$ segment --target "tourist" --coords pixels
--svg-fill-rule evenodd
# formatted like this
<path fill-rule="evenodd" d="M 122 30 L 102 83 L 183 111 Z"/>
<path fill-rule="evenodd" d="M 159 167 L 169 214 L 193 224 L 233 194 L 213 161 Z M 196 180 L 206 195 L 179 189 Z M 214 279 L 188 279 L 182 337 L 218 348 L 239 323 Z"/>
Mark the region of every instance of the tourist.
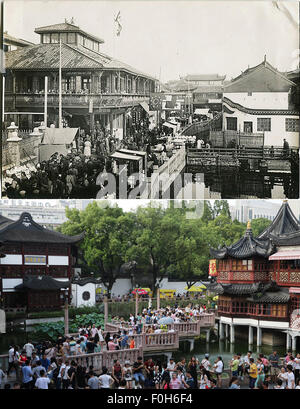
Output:
<path fill-rule="evenodd" d="M 295 367 L 294 365 L 295 381 L 297 385 L 300 378 L 300 353 L 297 353 L 295 359 L 294 358 Z"/>
<path fill-rule="evenodd" d="M 126 382 L 127 389 L 132 389 L 132 385 L 133 373 L 132 368 L 130 364 L 130 361 L 126 360 L 128 361 L 125 361 L 125 364 L 122 370 L 122 380 L 123 378 Z"/>
<path fill-rule="evenodd" d="M 237 376 L 232 376 L 232 377 L 229 383 L 229 389 L 240 389 L 239 380 Z"/>
<path fill-rule="evenodd" d="M 38 389 L 48 389 L 48 387 L 50 383 L 50 379 L 46 376 L 46 372 L 43 370 L 41 370 L 40 375 L 39 379 L 38 377 L 35 383 L 35 387 Z"/>
<path fill-rule="evenodd" d="M 295 376 L 293 372 L 293 367 L 291 365 L 287 365 L 287 389 L 294 389 L 295 387 Z"/>
<path fill-rule="evenodd" d="M 112 378 L 114 379 L 115 383 L 116 386 L 118 387 L 122 378 L 122 368 L 120 364 L 119 360 L 114 360 L 114 364 L 112 368 Z"/>
<path fill-rule="evenodd" d="M 257 358 L 257 364 L 256 362 L 257 372 L 257 376 L 255 384 L 256 389 L 258 385 L 258 383 L 263 383 L 264 379 L 265 379 L 264 366 L 261 358 Z"/>
<path fill-rule="evenodd" d="M 211 365 L 211 364 L 209 360 L 209 354 L 205 354 L 204 359 L 202 360 L 200 365 L 200 369 L 204 368 L 206 371 L 210 371 Z"/>
<path fill-rule="evenodd" d="M 183 385 L 181 379 L 178 377 L 176 372 L 173 372 L 171 379 L 169 383 L 169 389 L 182 389 L 183 387 Z"/>
<path fill-rule="evenodd" d="M 42 366 L 42 364 L 40 360 L 39 359 L 36 363 L 36 365 L 33 369 L 33 374 L 35 378 L 39 378 L 41 376 L 40 374 L 42 370 L 46 372 L 46 368 Z"/>
<path fill-rule="evenodd" d="M 217 384 L 220 388 L 222 385 L 222 375 L 224 368 L 224 364 L 221 356 L 218 356 L 217 360 L 216 360 L 214 365 L 213 368 L 217 378 Z"/>
<path fill-rule="evenodd" d="M 249 372 L 249 387 L 250 389 L 254 389 L 257 378 L 257 376 L 258 372 L 257 367 L 253 358 L 250 358 L 249 361 L 250 365 Z"/>
<path fill-rule="evenodd" d="M 284 387 L 283 382 L 281 379 L 277 379 L 276 385 L 275 385 L 273 389 L 285 389 L 285 385 Z"/>
<path fill-rule="evenodd" d="M 207 373 L 207 370 L 204 368 L 202 368 L 201 371 L 199 383 L 199 388 L 202 389 L 209 389 L 211 387 L 211 383 Z"/>
<path fill-rule="evenodd" d="M 99 377 L 100 390 L 101 389 L 107 389 L 111 388 L 111 387 L 114 383 L 114 379 L 107 373 L 108 371 L 109 370 L 105 367 L 102 368 L 102 373 Z"/>
<path fill-rule="evenodd" d="M 25 362 L 25 364 L 22 368 L 23 380 L 23 387 L 26 389 L 32 389 L 33 387 L 33 373 L 30 365 L 30 361 L 28 358 Z"/>
<path fill-rule="evenodd" d="M 133 368 L 133 375 L 136 385 L 138 384 L 141 387 L 143 387 L 145 381 L 145 377 L 142 372 L 144 368 L 143 359 L 140 355 L 135 363 L 134 361 Z"/>
<path fill-rule="evenodd" d="M 97 377 L 96 376 L 94 372 L 90 372 L 89 375 L 88 384 L 88 388 L 93 389 L 99 389 L 99 378 Z"/>
<path fill-rule="evenodd" d="M 65 363 L 65 365 L 62 371 L 62 389 L 68 389 L 68 388 L 70 385 L 70 380 L 68 374 L 70 367 L 68 359 Z"/>
<path fill-rule="evenodd" d="M 280 360 L 279 355 L 278 355 L 276 350 L 274 350 L 272 354 L 269 356 L 270 368 L 270 373 L 272 380 L 272 381 L 274 384 L 279 373 L 279 362 Z"/>
<path fill-rule="evenodd" d="M 237 355 L 234 355 L 232 360 L 230 362 L 230 367 L 232 375 L 232 377 L 237 377 L 238 375 L 239 359 Z"/>
<path fill-rule="evenodd" d="M 161 389 L 162 387 L 162 379 L 163 369 L 160 361 L 159 360 L 155 366 L 154 365 L 153 374 L 153 379 L 155 386 L 156 389 Z"/>
<path fill-rule="evenodd" d="M 187 372 L 188 370 L 194 380 L 194 382 L 197 388 L 198 381 L 197 378 L 197 368 L 199 364 L 199 363 L 198 359 L 194 356 L 192 356 L 187 366 Z"/>
<path fill-rule="evenodd" d="M 35 349 L 33 344 L 29 342 L 28 342 L 23 346 L 23 350 L 27 351 L 26 352 L 26 356 L 29 360 L 30 359 L 32 358 L 32 354 L 34 350 Z"/>

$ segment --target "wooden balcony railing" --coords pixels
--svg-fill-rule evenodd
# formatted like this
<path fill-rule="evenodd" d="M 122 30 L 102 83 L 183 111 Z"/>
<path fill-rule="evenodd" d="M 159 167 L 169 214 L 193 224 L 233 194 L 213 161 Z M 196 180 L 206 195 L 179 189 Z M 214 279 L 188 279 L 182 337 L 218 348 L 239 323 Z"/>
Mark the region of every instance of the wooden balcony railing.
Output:
<path fill-rule="evenodd" d="M 115 107 L 130 106 L 130 105 L 144 101 L 149 102 L 149 94 L 62 94 L 62 106 L 65 108 L 89 108 L 91 105 L 95 108 Z M 32 93 L 20 94 L 17 93 L 9 96 L 8 100 L 9 102 L 9 106 L 13 105 L 18 108 L 27 107 L 41 107 L 44 103 L 45 96 L 41 92 L 41 94 Z M 47 102 L 49 107 L 57 107 L 59 103 L 59 98 L 58 94 L 48 94 Z"/>

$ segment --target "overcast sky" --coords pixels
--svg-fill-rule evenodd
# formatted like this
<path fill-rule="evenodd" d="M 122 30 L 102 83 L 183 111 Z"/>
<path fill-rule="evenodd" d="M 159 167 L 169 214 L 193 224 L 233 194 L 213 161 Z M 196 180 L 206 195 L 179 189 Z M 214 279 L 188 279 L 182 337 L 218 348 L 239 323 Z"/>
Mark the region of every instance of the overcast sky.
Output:
<path fill-rule="evenodd" d="M 64 22 L 65 17 L 69 20 L 74 17 L 75 22 L 80 28 L 105 40 L 102 51 L 158 78 L 161 71 L 161 80 L 166 81 L 190 73 L 213 73 L 226 74 L 228 79 L 238 75 L 249 66 L 259 64 L 266 54 L 269 62 L 281 71 L 296 69 L 299 45 L 297 25 L 298 17 L 298 2 L 294 1 L 285 2 L 259 1 L 164 1 L 91 1 L 57 0 L 53 1 L 7 0 L 5 4 L 5 28 L 11 35 L 39 43 L 39 36 L 33 32 L 36 27 Z M 116 26 L 114 18 L 120 10 L 122 29 L 120 37 L 116 37 Z"/>

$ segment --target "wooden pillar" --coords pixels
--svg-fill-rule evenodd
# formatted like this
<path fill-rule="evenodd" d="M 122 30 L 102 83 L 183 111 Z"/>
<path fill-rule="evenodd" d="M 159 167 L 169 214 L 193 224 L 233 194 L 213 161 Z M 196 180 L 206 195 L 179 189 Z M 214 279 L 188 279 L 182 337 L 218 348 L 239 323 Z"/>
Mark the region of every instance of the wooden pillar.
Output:
<path fill-rule="evenodd" d="M 69 321 L 68 304 L 68 300 L 67 296 L 65 300 L 64 317 L 65 331 L 65 335 L 68 335 L 69 333 Z"/>
<path fill-rule="evenodd" d="M 135 317 L 137 317 L 138 313 L 138 291 L 136 291 L 135 298 Z"/>
<path fill-rule="evenodd" d="M 108 299 L 106 295 L 104 297 L 104 323 L 105 325 L 108 321 Z"/>

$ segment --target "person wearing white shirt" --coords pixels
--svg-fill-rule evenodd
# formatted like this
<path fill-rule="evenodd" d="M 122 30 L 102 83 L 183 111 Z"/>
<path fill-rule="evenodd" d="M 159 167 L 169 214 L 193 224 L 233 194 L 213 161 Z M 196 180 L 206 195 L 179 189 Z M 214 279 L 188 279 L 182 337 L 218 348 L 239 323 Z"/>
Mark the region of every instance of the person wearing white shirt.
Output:
<path fill-rule="evenodd" d="M 104 367 L 102 369 L 102 375 L 100 375 L 98 379 L 99 379 L 100 387 L 102 389 L 107 389 L 111 388 L 111 387 L 114 382 L 113 378 L 109 375 L 107 373 L 107 369 L 108 368 Z"/>
<path fill-rule="evenodd" d="M 41 376 L 36 380 L 35 385 L 38 389 L 48 389 L 48 386 L 50 382 L 50 379 L 46 376 L 45 371 L 42 370 L 41 372 Z"/>
<path fill-rule="evenodd" d="M 295 378 L 296 382 L 298 382 L 300 378 L 300 353 L 297 353 L 297 354 L 294 360 L 294 365 L 295 363 L 294 368 Z"/>
<path fill-rule="evenodd" d="M 26 354 L 27 358 L 31 358 L 32 357 L 32 353 L 34 350 L 34 346 L 29 342 L 27 343 L 23 346 L 23 350 L 27 351 L 26 352 Z"/>
<path fill-rule="evenodd" d="M 173 358 L 171 358 L 167 366 L 167 370 L 171 371 L 170 372 L 170 377 L 172 378 L 173 371 L 175 370 L 176 363 L 175 363 Z"/>
<path fill-rule="evenodd" d="M 2 382 L 4 379 L 6 375 L 5 374 L 3 370 L 1 368 L 0 371 L 0 388 L 1 390 Z"/>
<path fill-rule="evenodd" d="M 286 388 L 287 380 L 288 378 L 287 373 L 284 367 L 282 367 L 280 371 L 280 373 L 279 373 L 277 378 L 282 381 L 283 390 L 284 389 Z"/>
<path fill-rule="evenodd" d="M 287 365 L 287 389 L 294 389 L 295 387 L 295 377 L 293 371 L 292 373 L 292 369 L 293 369 L 291 365 Z"/>
<path fill-rule="evenodd" d="M 211 364 L 209 360 L 209 355 L 207 354 L 205 354 L 205 358 L 202 360 L 200 365 L 204 367 L 203 368 L 207 371 L 209 371 L 211 366 Z"/>

